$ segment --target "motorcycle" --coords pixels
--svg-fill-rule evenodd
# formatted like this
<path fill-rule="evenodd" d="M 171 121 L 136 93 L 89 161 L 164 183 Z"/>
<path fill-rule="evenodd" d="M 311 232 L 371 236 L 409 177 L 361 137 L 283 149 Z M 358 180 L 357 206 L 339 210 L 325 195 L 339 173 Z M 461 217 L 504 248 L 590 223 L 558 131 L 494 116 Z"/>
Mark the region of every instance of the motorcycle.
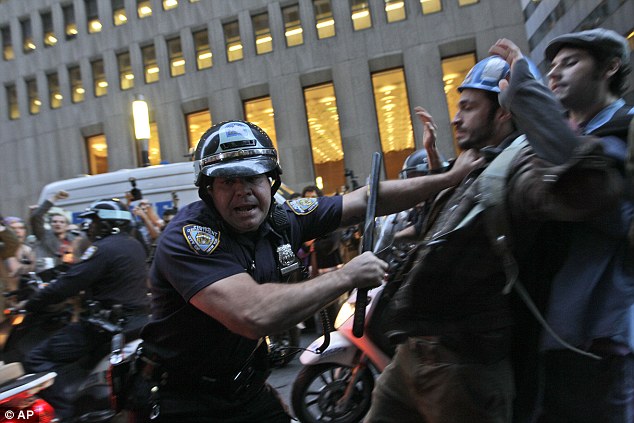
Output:
<path fill-rule="evenodd" d="M 0 359 L 6 363 L 21 362 L 26 353 L 49 336 L 70 322 L 73 317 L 73 310 L 71 305 L 65 304 L 52 308 L 46 313 L 29 314 L 19 309 L 19 303 L 29 298 L 40 289 L 45 287 L 61 273 L 66 270 L 67 264 L 45 269 L 40 272 L 31 272 L 21 277 L 18 289 L 3 294 L 11 305 L 3 310 L 4 319 L 0 324 Z"/>
<path fill-rule="evenodd" d="M 54 412 L 52 406 L 36 395 L 41 390 L 46 388 L 52 384 L 56 375 L 54 372 L 48 372 L 33 374 L 25 374 L 23 369 L 20 363 L 12 363 L 6 364 L 2 363 L 0 366 L 0 409 L 3 413 L 3 422 L 10 423 L 24 421 L 36 421 L 42 423 L 51 423 L 55 421 L 54 416 Z"/>
<path fill-rule="evenodd" d="M 109 336 L 111 340 L 109 344 L 104 346 L 104 355 L 95 365 L 93 360 L 83 359 L 73 365 L 72 382 L 65 387 L 68 397 L 73 399 L 75 410 L 75 417 L 74 422 L 81 423 L 85 422 L 98 423 L 113 422 L 123 418 L 113 402 L 113 395 L 111 365 L 113 357 L 111 350 L 111 345 L 118 345 L 118 353 L 122 356 L 131 356 L 135 354 L 141 341 L 139 334 L 140 330 L 124 333 L 121 323 L 120 312 L 116 307 L 111 310 L 100 310 L 98 304 L 93 304 L 89 309 L 80 319 L 86 324 Z M 132 341 L 125 342 L 126 337 Z"/>
<path fill-rule="evenodd" d="M 95 359 L 95 357 L 84 357 L 66 368 L 65 375 L 64 397 L 72 401 L 75 410 L 73 422 L 87 422 L 100 423 L 113 422 L 117 415 L 111 403 L 110 366 L 109 345 L 104 345 L 104 357 Z M 29 313 L 18 308 L 9 308 L 4 312 L 7 319 L 3 322 L 1 336 L 3 358 L 11 361 L 18 366 L 28 351 L 56 330 L 69 323 L 73 314 L 69 307 L 64 306 L 45 313 Z M 96 330 L 113 338 L 123 335 L 121 311 L 117 306 L 104 311 L 97 302 L 87 302 L 84 311 L 76 317 L 84 324 L 90 326 Z M 133 354 L 141 341 L 139 337 L 140 328 L 135 332 L 125 333 L 131 341 L 122 345 L 121 349 L 127 354 Z M 32 291 L 46 285 L 32 275 L 33 283 L 27 285 Z M 12 294 L 28 298 L 28 290 Z"/>
<path fill-rule="evenodd" d="M 386 309 L 390 299 L 402 281 L 404 273 L 404 267 L 410 252 L 393 248 L 390 252 L 388 278 L 387 283 L 368 291 L 364 332 L 362 337 L 358 338 L 353 334 L 353 325 L 357 291 L 355 290 L 341 308 L 335 321 L 335 331 L 330 333 L 330 344 L 324 351 L 319 350 L 323 337 L 318 338 L 309 345 L 299 358 L 303 367 L 299 372 L 292 386 L 291 401 L 296 417 L 303 423 L 329 422 L 334 423 L 352 423 L 361 421 L 370 407 L 375 378 L 385 369 L 394 354 L 395 347 L 384 333 L 383 322 L 380 317 Z"/>

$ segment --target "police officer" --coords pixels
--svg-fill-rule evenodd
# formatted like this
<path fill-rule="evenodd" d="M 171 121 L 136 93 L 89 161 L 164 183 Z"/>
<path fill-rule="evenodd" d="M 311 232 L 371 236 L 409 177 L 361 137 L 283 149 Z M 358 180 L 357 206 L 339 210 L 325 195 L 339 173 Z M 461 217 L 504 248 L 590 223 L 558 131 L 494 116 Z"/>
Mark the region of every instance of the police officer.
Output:
<path fill-rule="evenodd" d="M 362 220 L 366 206 L 366 190 L 361 189 L 342 196 L 290 200 L 280 207 L 272 199 L 281 182 L 277 153 L 269 137 L 256 125 L 242 121 L 229 121 L 214 125 L 202 136 L 195 153 L 195 182 L 202 200 L 182 208 L 165 230 L 158 245 L 151 273 L 152 318 L 141 334 L 144 340 L 137 378 L 144 378 L 153 421 L 172 422 L 211 421 L 260 422 L 288 422 L 290 417 L 275 392 L 265 382 L 267 376 L 265 335 L 282 331 L 306 319 L 347 291 L 356 288 L 371 288 L 381 284 L 388 265 L 369 252 L 356 257 L 340 269 L 300 283 L 282 284 L 300 264 L 294 253 L 306 241 Z M 451 172 L 429 178 L 418 178 L 406 181 L 388 181 L 381 184 L 378 209 L 383 214 L 410 207 L 443 187 L 457 184 L 467 172 L 479 163 L 472 153 L 461 155 Z"/>
<path fill-rule="evenodd" d="M 116 305 L 121 307 L 124 331 L 132 337 L 146 323 L 149 307 L 145 251 L 141 243 L 128 233 L 133 216 L 118 199 L 104 199 L 93 203 L 88 210 L 79 215 L 92 220 L 87 233 L 93 243 L 84 253 L 79 262 L 71 266 L 69 270 L 45 288 L 37 292 L 24 306 L 27 311 L 38 312 L 84 291 L 86 300 L 98 302 L 101 308 L 107 310 Z M 72 394 L 63 390 L 72 381 L 70 364 L 93 357 L 97 360 L 103 357 L 108 350 L 111 338 L 80 322 L 69 324 L 32 350 L 27 356 L 24 365 L 27 371 L 33 372 L 56 371 L 58 375 L 53 386 L 42 392 L 42 396 L 53 405 L 57 418 L 66 419 L 73 416 L 72 402 L 69 398 Z"/>

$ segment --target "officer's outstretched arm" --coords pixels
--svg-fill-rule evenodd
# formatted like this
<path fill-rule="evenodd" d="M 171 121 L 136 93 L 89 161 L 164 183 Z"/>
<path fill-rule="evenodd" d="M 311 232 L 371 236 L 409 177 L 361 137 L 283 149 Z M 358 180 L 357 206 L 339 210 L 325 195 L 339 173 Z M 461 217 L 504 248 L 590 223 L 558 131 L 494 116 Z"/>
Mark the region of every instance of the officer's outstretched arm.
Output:
<path fill-rule="evenodd" d="M 378 193 L 377 210 L 377 216 L 385 215 L 401 211 L 412 207 L 444 189 L 459 184 L 468 173 L 481 166 L 484 162 L 475 150 L 467 150 L 461 153 L 450 171 L 435 175 L 428 175 L 402 180 L 393 180 L 380 182 Z M 367 189 L 363 187 L 343 196 L 343 203 L 342 220 L 340 226 L 345 227 L 363 220 L 367 203 Z"/>
<path fill-rule="evenodd" d="M 369 251 L 354 258 L 340 269 L 303 282 L 294 284 L 268 283 L 259 284 L 246 273 L 241 273 L 218 281 L 204 288 L 191 298 L 191 304 L 220 322 L 230 330 L 248 338 L 255 339 L 287 329 L 308 318 L 344 293 L 355 288 L 372 288 L 380 285 L 384 278 L 388 265 Z"/>

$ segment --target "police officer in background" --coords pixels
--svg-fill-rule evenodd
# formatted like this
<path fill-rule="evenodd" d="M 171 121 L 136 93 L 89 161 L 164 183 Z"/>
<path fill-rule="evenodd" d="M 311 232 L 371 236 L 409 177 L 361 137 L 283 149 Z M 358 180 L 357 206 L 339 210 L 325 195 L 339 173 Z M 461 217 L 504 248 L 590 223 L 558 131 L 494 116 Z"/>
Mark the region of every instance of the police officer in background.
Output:
<path fill-rule="evenodd" d="M 241 121 L 227 121 L 213 126 L 202 136 L 195 153 L 195 182 L 202 200 L 182 208 L 165 230 L 160 240 L 151 272 L 152 318 L 141 334 L 144 341 L 136 382 L 144 381 L 153 421 L 170 422 L 288 422 L 291 418 L 274 390 L 264 382 L 268 374 L 264 336 L 287 329 L 309 317 L 344 293 L 355 288 L 378 287 L 385 275 L 387 264 L 369 252 L 357 256 L 340 269 L 300 283 L 283 284 L 300 264 L 295 253 L 303 242 L 362 220 L 366 209 L 366 189 L 361 189 L 342 196 L 290 200 L 280 207 L 272 197 L 281 183 L 277 153 L 269 137 L 257 125 Z M 377 213 L 384 214 L 408 208 L 443 188 L 457 184 L 480 161 L 470 152 L 462 154 L 450 172 L 430 177 L 381 182 Z"/>
<path fill-rule="evenodd" d="M 134 336 L 147 321 L 149 310 L 149 301 L 147 293 L 147 270 L 145 262 L 145 251 L 141 243 L 128 233 L 133 216 L 118 199 L 104 199 L 93 203 L 88 210 L 78 216 L 91 219 L 88 235 L 93 242 L 81 257 L 79 262 L 71 266 L 68 271 L 28 300 L 24 307 L 27 311 L 34 312 L 45 310 L 47 306 L 59 303 L 84 291 L 86 300 L 99 302 L 101 308 L 107 310 L 117 305 L 122 307 L 124 333 Z M 25 359 L 24 368 L 30 372 L 56 371 L 58 375 L 53 386 L 42 392 L 42 396 L 55 408 L 56 418 L 67 419 L 73 416 L 73 407 L 69 399 L 74 393 L 64 389 L 72 385 L 73 364 L 92 356 L 96 361 L 104 357 L 109 350 L 110 340 L 108 335 L 97 331 L 81 322 L 76 322 L 66 326 L 32 350 Z"/>

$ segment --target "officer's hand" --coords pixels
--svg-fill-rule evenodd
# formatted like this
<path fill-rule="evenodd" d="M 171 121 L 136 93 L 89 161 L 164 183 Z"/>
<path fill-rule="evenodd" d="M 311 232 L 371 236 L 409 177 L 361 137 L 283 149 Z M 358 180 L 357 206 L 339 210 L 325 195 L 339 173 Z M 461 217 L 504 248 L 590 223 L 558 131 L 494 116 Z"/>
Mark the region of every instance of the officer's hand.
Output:
<path fill-rule="evenodd" d="M 454 164 L 452 168 L 449 172 L 454 178 L 453 179 L 455 184 L 459 183 L 472 171 L 477 168 L 481 167 L 484 163 L 484 159 L 480 157 L 476 151 L 472 149 L 464 151 L 459 155 Z"/>
<path fill-rule="evenodd" d="M 353 284 L 352 288 L 373 288 L 379 286 L 385 278 L 388 267 L 387 263 L 377 257 L 371 252 L 365 252 L 349 261 L 340 271 L 345 273 L 351 280 Z"/>

